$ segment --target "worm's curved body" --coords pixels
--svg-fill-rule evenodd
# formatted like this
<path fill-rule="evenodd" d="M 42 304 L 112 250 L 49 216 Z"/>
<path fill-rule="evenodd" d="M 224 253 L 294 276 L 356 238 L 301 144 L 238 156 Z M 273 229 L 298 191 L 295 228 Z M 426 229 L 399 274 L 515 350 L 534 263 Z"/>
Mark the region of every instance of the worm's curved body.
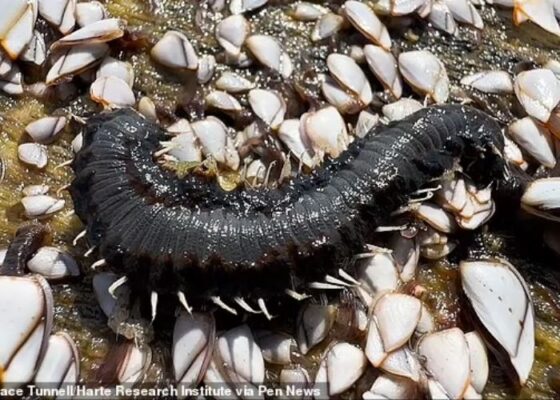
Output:
<path fill-rule="evenodd" d="M 4 260 L 0 267 L 0 275 L 15 276 L 24 275 L 27 262 L 38 249 L 42 246 L 45 239 L 50 233 L 47 227 L 38 223 L 28 223 L 20 226 L 16 232 L 15 236 L 9 246 Z"/>
<path fill-rule="evenodd" d="M 222 296 L 261 296 L 289 288 L 296 290 L 310 280 L 319 279 L 338 265 L 341 260 L 363 250 L 366 237 L 396 209 L 408 200 L 409 195 L 460 162 L 474 177 L 488 182 L 504 171 L 502 160 L 503 139 L 498 124 L 484 113 L 468 107 L 451 105 L 424 109 L 401 121 L 376 128 L 362 140 L 356 140 L 342 156 L 326 163 L 311 175 L 299 177 L 277 189 L 241 189 L 226 193 L 214 182 L 193 174 L 183 180 L 155 163 L 153 155 L 165 138 L 163 130 L 129 109 L 91 118 L 84 136 L 84 144 L 73 165 L 76 176 L 71 189 L 77 213 L 87 226 L 88 235 L 106 261 L 126 273 L 133 288 L 140 290 L 172 291 L 183 290 L 191 297 Z"/>

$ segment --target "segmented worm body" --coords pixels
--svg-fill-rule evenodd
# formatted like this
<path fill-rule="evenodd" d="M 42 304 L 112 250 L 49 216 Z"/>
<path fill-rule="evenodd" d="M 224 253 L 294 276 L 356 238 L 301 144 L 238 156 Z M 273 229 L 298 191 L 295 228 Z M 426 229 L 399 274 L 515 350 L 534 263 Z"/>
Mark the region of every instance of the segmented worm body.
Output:
<path fill-rule="evenodd" d="M 48 228 L 44 225 L 37 223 L 28 223 L 19 227 L 14 237 L 9 246 L 4 260 L 0 267 L 0 275 L 16 276 L 24 274 L 27 262 L 31 257 L 43 244 L 46 238 L 49 234 Z"/>
<path fill-rule="evenodd" d="M 165 292 L 183 290 L 190 299 L 212 296 L 272 297 L 288 288 L 296 290 L 338 268 L 341 261 L 363 250 L 365 242 L 374 229 L 389 218 L 390 213 L 407 202 L 411 194 L 460 163 L 467 172 L 480 183 L 487 183 L 503 174 L 503 140 L 499 125 L 486 114 L 465 106 L 448 105 L 426 108 L 401 121 L 374 128 L 365 138 L 355 140 L 339 158 L 327 161 L 311 174 L 297 177 L 277 188 L 238 189 L 230 192 L 223 191 L 215 181 L 193 174 L 181 179 L 158 164 L 153 156 L 166 136 L 164 130 L 130 110 L 122 110 L 94 117 L 88 122 L 82 150 L 77 154 L 73 167 L 76 175 L 71 191 L 77 213 L 86 225 L 89 238 L 106 261 L 126 274 L 133 290 Z"/>

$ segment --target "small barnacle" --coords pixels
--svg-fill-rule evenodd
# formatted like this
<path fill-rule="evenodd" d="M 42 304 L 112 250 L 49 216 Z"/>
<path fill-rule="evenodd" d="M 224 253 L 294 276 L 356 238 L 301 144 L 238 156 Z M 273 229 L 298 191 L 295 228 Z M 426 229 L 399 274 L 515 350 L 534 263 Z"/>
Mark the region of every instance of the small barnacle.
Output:
<path fill-rule="evenodd" d="M 241 176 L 238 172 L 234 171 L 225 171 L 227 172 L 220 173 L 217 177 L 219 186 L 225 191 L 228 192 L 234 190 L 242 183 Z"/>

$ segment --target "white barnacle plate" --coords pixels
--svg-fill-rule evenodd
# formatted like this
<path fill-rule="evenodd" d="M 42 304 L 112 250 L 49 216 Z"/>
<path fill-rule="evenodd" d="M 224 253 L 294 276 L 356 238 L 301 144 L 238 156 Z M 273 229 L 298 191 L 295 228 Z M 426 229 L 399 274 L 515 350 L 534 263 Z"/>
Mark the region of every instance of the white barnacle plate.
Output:
<path fill-rule="evenodd" d="M 136 102 L 134 94 L 128 83 L 114 76 L 105 76 L 97 79 L 90 87 L 90 96 L 93 101 L 109 108 L 116 108 L 129 107 L 133 106 Z"/>
<path fill-rule="evenodd" d="M 356 137 L 362 138 L 366 136 L 379 122 L 379 114 L 373 114 L 363 109 L 358 116 L 358 119 L 355 126 L 354 133 Z"/>
<path fill-rule="evenodd" d="M 483 29 L 484 25 L 483 21 L 480 15 L 470 0 L 445 0 L 445 2 L 449 8 L 454 18 L 459 22 L 471 25 L 478 29 Z"/>
<path fill-rule="evenodd" d="M 124 344 L 125 348 L 124 353 L 116 371 L 118 382 L 124 385 L 131 386 L 142 380 L 151 364 L 152 358 L 152 351 L 150 347 L 146 345 L 137 345 L 131 341 Z"/>
<path fill-rule="evenodd" d="M 85 44 L 104 43 L 122 37 L 124 34 L 124 23 L 121 19 L 114 18 L 97 21 L 92 23 L 91 23 L 60 39 L 52 45 L 52 49 L 80 44 Z"/>
<path fill-rule="evenodd" d="M 233 56 L 239 56 L 242 47 L 250 31 L 250 25 L 243 15 L 233 15 L 226 18 L 219 23 L 216 28 L 216 38 L 218 42 L 224 49 L 228 53 Z"/>
<path fill-rule="evenodd" d="M 465 333 L 465 337 L 469 349 L 471 380 L 471 385 L 476 392 L 480 394 L 483 392 L 489 377 L 489 366 L 486 346 L 480 334 L 475 331 Z"/>
<path fill-rule="evenodd" d="M 240 93 L 248 91 L 255 88 L 255 84 L 249 80 L 235 73 L 229 71 L 225 71 L 216 81 L 215 84 L 217 89 L 225 91 L 229 93 Z"/>
<path fill-rule="evenodd" d="M 380 374 L 375 380 L 370 389 L 361 396 L 365 400 L 397 399 L 403 399 L 416 398 L 418 394 L 418 387 L 412 380 L 389 374 Z"/>
<path fill-rule="evenodd" d="M 168 31 L 156 44 L 151 51 L 152 58 L 166 67 L 179 69 L 194 70 L 198 69 L 198 57 L 194 48 L 188 38 L 183 33 L 176 31 Z"/>
<path fill-rule="evenodd" d="M 425 0 L 382 0 L 375 3 L 374 8 L 377 12 L 384 14 L 389 14 L 393 16 L 400 16 L 414 13 L 414 12 L 419 10 L 425 4 Z"/>
<path fill-rule="evenodd" d="M 224 163 L 226 162 L 227 130 L 227 128 L 222 121 L 217 118 L 211 116 L 203 120 L 193 122 L 191 126 L 202 147 L 202 150 L 205 156 L 214 158 L 217 162 Z"/>
<path fill-rule="evenodd" d="M 332 76 L 340 86 L 354 95 L 360 102 L 363 108 L 372 102 L 372 91 L 368 80 L 363 71 L 351 57 L 342 54 L 332 53 L 327 58 L 327 66 Z"/>
<path fill-rule="evenodd" d="M 78 349 L 73 339 L 66 332 L 60 332 L 50 336 L 45 354 L 34 378 L 34 382 L 38 387 L 67 389 L 68 386 L 77 384 L 79 379 L 80 371 L 80 357 Z"/>
<path fill-rule="evenodd" d="M 279 125 L 283 122 L 287 107 L 286 103 L 282 97 L 281 94 L 276 91 L 259 89 L 254 89 L 249 92 L 248 97 L 249 103 L 254 113 L 268 125 L 273 129 L 278 129 Z"/>
<path fill-rule="evenodd" d="M 278 40 L 272 36 L 264 35 L 253 35 L 246 39 L 246 46 L 254 57 L 264 66 L 278 72 L 283 78 L 289 78 L 293 71 L 293 65 L 288 53 L 283 50 Z"/>
<path fill-rule="evenodd" d="M 379 368 L 384 371 L 394 375 L 406 378 L 416 383 L 418 383 L 422 377 L 422 372 L 420 363 L 416 354 L 409 349 L 408 347 L 404 346 L 392 352 L 388 353 L 382 362 Z"/>
<path fill-rule="evenodd" d="M 212 55 L 204 55 L 199 58 L 199 63 L 197 71 L 197 79 L 200 84 L 208 83 L 212 78 L 214 74 L 216 67 L 216 58 Z"/>
<path fill-rule="evenodd" d="M 82 27 L 92 23 L 106 18 L 107 12 L 104 6 L 98 1 L 89 1 L 87 2 L 81 2 L 76 4 L 75 16 L 77 24 Z"/>
<path fill-rule="evenodd" d="M 205 101 L 208 106 L 214 108 L 221 110 L 225 112 L 237 112 L 242 110 L 242 106 L 235 97 L 223 91 L 216 90 L 211 92 L 205 97 Z"/>
<path fill-rule="evenodd" d="M 50 280 L 55 280 L 67 277 L 80 275 L 80 271 L 79 266 L 73 257 L 69 254 L 55 247 L 49 246 L 44 246 L 39 249 L 27 263 L 29 270 L 33 272 L 41 275 Z"/>
<path fill-rule="evenodd" d="M 292 350 L 296 345 L 295 339 L 291 336 L 285 333 L 265 331 L 258 331 L 255 336 L 258 344 L 262 351 L 263 357 L 269 363 L 281 365 L 289 365 L 292 361 Z"/>
<path fill-rule="evenodd" d="M 114 293 L 110 293 L 109 290 L 112 286 L 120 278 L 116 275 L 109 272 L 102 272 L 94 275 L 92 282 L 93 290 L 100 308 L 107 317 L 111 316 L 117 305 L 117 301 L 115 297 L 121 294 L 127 288 L 124 284 L 115 289 Z"/>
<path fill-rule="evenodd" d="M 35 167 L 39 169 L 43 169 L 47 165 L 48 159 L 47 149 L 45 145 L 34 143 L 25 143 L 18 146 L 18 156 L 21 161 L 31 166 Z"/>
<path fill-rule="evenodd" d="M 311 34 L 311 40 L 315 42 L 320 41 L 327 38 L 332 36 L 340 31 L 344 23 L 344 18 L 337 14 L 329 12 L 320 17 L 315 24 L 315 25 Z"/>
<path fill-rule="evenodd" d="M 465 261 L 460 264 L 462 287 L 475 313 L 484 327 L 503 349 L 517 374 L 520 386 L 526 382 L 533 363 L 535 342 L 534 329 L 534 314 L 531 296 L 526 284 L 516 269 L 509 263 L 504 260 L 497 259 L 495 260 Z"/>
<path fill-rule="evenodd" d="M 279 378 L 280 384 L 283 389 L 287 392 L 295 387 L 298 388 L 305 389 L 310 387 L 312 383 L 309 374 L 307 370 L 303 368 L 298 366 L 298 367 L 289 368 L 285 368 L 281 370 Z M 291 398 L 294 399 L 303 400 L 306 398 L 304 393 L 292 395 Z"/>
<path fill-rule="evenodd" d="M 414 278 L 420 254 L 420 249 L 419 242 L 416 237 L 407 237 L 401 234 L 401 232 L 395 232 L 390 242 L 390 247 L 392 250 L 392 254 L 395 261 L 400 278 L 404 282 L 410 281 Z"/>
<path fill-rule="evenodd" d="M 383 23 L 378 18 L 372 8 L 365 3 L 358 1 L 347 1 L 344 3 L 343 10 L 344 14 L 351 24 L 367 38 L 375 44 L 377 44 L 387 50 L 391 48 L 391 39 L 387 29 Z"/>
<path fill-rule="evenodd" d="M 124 81 L 132 88 L 134 83 L 135 74 L 132 65 L 128 62 L 118 60 L 112 57 L 106 57 L 101 64 L 98 69 L 96 73 L 96 78 L 99 78 L 111 76 L 122 79 Z"/>
<path fill-rule="evenodd" d="M 155 104 L 152 99 L 146 96 L 142 96 L 138 102 L 137 106 L 139 113 L 148 119 L 155 121 L 157 121 L 157 109 Z"/>
<path fill-rule="evenodd" d="M 265 379 L 265 368 L 264 361 L 261 350 L 256 342 L 250 329 L 247 325 L 241 325 L 226 332 L 220 336 L 216 344 L 216 354 L 223 364 L 223 370 L 228 379 L 228 381 L 235 385 L 248 385 L 257 386 L 263 383 Z"/>
<path fill-rule="evenodd" d="M 423 203 L 416 207 L 413 211 L 416 216 L 424 221 L 437 230 L 444 233 L 451 233 L 457 231 L 457 225 L 452 215 L 444 210 L 443 208 L 431 203 Z"/>
<path fill-rule="evenodd" d="M 41 184 L 39 185 L 31 185 L 27 186 L 22 189 L 22 193 L 26 196 L 28 196 L 43 195 L 48 193 L 50 189 L 50 187 L 46 185 Z"/>
<path fill-rule="evenodd" d="M 305 165 L 312 168 L 317 164 L 317 160 L 313 156 L 313 151 L 308 137 L 306 136 L 301 128 L 301 124 L 299 119 L 290 119 L 282 121 L 278 129 L 278 138 L 287 146 L 291 153 Z"/>
<path fill-rule="evenodd" d="M 367 62 L 370 69 L 385 88 L 387 90 L 392 94 L 395 99 L 399 99 L 402 94 L 402 82 L 398 70 L 397 61 L 391 52 L 386 50 L 381 47 L 373 45 L 365 45 L 363 51 Z"/>
<path fill-rule="evenodd" d="M 514 23 L 518 25 L 528 20 L 539 26 L 549 32 L 556 35 L 560 35 L 560 27 L 555 17 L 553 0 L 513 0 L 513 8 L 514 6 L 513 17 Z"/>
<path fill-rule="evenodd" d="M 382 112 L 385 117 L 391 121 L 395 121 L 403 119 L 424 107 L 419 101 L 411 98 L 401 98 L 395 102 L 387 104 L 382 107 Z"/>
<path fill-rule="evenodd" d="M 245 12 L 254 10 L 266 4 L 269 0 L 231 0 L 229 3 L 229 9 L 232 14 L 240 14 Z"/>
<path fill-rule="evenodd" d="M 58 57 L 47 74 L 46 81 L 47 85 L 55 84 L 68 79 L 95 66 L 100 63 L 109 51 L 109 47 L 104 43 L 97 43 L 95 44 L 83 44 L 69 47 L 68 49 L 63 49 L 59 52 Z"/>
<path fill-rule="evenodd" d="M 334 396 L 343 392 L 352 386 L 365 371 L 367 364 L 367 360 L 362 350 L 357 347 L 345 342 L 339 342 L 328 348 L 324 355 L 315 379 L 315 387 L 325 395 Z"/>
<path fill-rule="evenodd" d="M 35 23 L 38 13 L 38 7 L 37 0 L 1 0 L 0 7 L 3 10 L 0 16 L 0 44 L 11 59 L 15 60 L 24 50 L 33 37 Z"/>
<path fill-rule="evenodd" d="M 65 201 L 62 199 L 58 199 L 48 195 L 37 195 L 35 196 L 27 196 L 22 198 L 21 202 L 24 208 L 26 216 L 31 219 L 36 218 L 44 218 L 48 217 L 57 212 L 63 209 L 65 205 Z"/>
<path fill-rule="evenodd" d="M 172 349 L 173 365 L 176 382 L 191 387 L 200 383 L 203 379 L 212 357 L 216 335 L 215 330 L 215 322 L 212 315 L 197 313 L 189 314 L 183 311 L 176 320 L 173 336 L 173 345 Z"/>
<path fill-rule="evenodd" d="M 397 349 L 405 344 L 412 335 L 419 321 L 421 312 L 421 302 L 416 298 L 409 295 L 398 293 L 389 293 L 380 298 L 375 305 L 373 313 L 375 317 L 385 352 L 390 352 Z"/>
<path fill-rule="evenodd" d="M 180 133 L 175 136 L 171 139 L 170 148 L 168 155 L 175 157 L 178 161 L 189 162 L 198 162 L 202 161 L 202 156 L 200 147 L 197 139 L 192 131 L 188 131 L 186 132 Z"/>
<path fill-rule="evenodd" d="M 66 35 L 72 31 L 75 25 L 76 20 L 75 17 L 77 2 L 76 0 L 38 0 L 39 12 L 42 18 L 54 26 L 64 35 Z"/>
<path fill-rule="evenodd" d="M 552 136 L 545 126 L 533 118 L 529 117 L 525 117 L 510 124 L 508 128 L 508 132 L 512 139 L 524 150 L 545 167 L 552 168 L 556 165 L 556 158 L 554 154 L 554 149 Z"/>
<path fill-rule="evenodd" d="M 545 218 L 551 220 L 560 221 L 560 216 L 558 213 L 560 206 L 560 178 L 553 177 L 549 178 L 541 178 L 529 183 L 521 199 L 521 206 L 527 211 L 531 213 Z"/>
<path fill-rule="evenodd" d="M 439 383 L 448 397 L 454 399 L 463 398 L 470 382 L 470 362 L 468 345 L 463 332 L 458 328 L 453 328 L 429 334 L 422 338 L 417 347 L 418 354 L 425 359 L 424 365 L 435 381 Z"/>
<path fill-rule="evenodd" d="M 306 136 L 309 137 L 315 151 L 321 154 L 327 154 L 335 158 L 339 156 L 341 152 L 347 149 L 349 139 L 345 123 L 342 117 L 335 107 L 330 106 L 314 112 L 305 113 L 301 118 L 301 122 Z"/>
<path fill-rule="evenodd" d="M 321 88 L 323 95 L 329 104 L 333 105 L 341 114 L 355 114 L 364 108 L 364 104 L 351 92 L 343 87 L 329 76 L 324 76 Z"/>
<path fill-rule="evenodd" d="M 377 321 L 375 316 L 371 316 L 368 326 L 366 344 L 364 349 L 366 356 L 370 362 L 374 367 L 379 368 L 388 355 L 384 348 L 383 342 L 381 336 L 378 326 Z"/>
<path fill-rule="evenodd" d="M 367 306 L 372 306 L 377 298 L 385 293 L 395 291 L 401 283 L 396 263 L 390 250 L 379 248 L 373 248 L 371 253 L 359 258 L 356 262 L 356 278 L 361 283 L 357 289 L 358 293 Z"/>
<path fill-rule="evenodd" d="M 307 354 L 309 350 L 326 338 L 334 322 L 336 314 L 336 310 L 334 306 L 321 305 L 317 304 L 306 304 L 301 308 L 297 321 L 297 340 L 299 348 L 302 354 Z"/>
<path fill-rule="evenodd" d="M 528 114 L 541 122 L 545 123 L 548 121 L 553 110 L 560 101 L 560 83 L 552 71 L 548 69 L 535 69 L 519 73 L 515 78 L 514 83 L 514 91 L 519 101 L 523 106 Z"/>
<path fill-rule="evenodd" d="M 441 0 L 434 0 L 430 11 L 428 15 L 428 19 L 433 26 L 437 29 L 441 30 L 451 35 L 455 35 L 458 29 L 457 25 L 449 8 L 445 1 Z"/>
<path fill-rule="evenodd" d="M 50 117 L 45 117 L 34 121 L 26 126 L 25 130 L 34 141 L 43 144 L 47 144 L 53 141 L 58 133 L 66 126 L 67 121 L 66 117 L 59 117 L 54 116 Z"/>
<path fill-rule="evenodd" d="M 435 55 L 426 50 L 416 50 L 402 53 L 401 53 L 398 58 L 400 72 L 405 80 L 418 92 L 423 95 L 428 95 L 437 103 L 444 103 L 447 99 L 449 95 L 449 79 L 444 65 Z"/>
<path fill-rule="evenodd" d="M 2 328 L 0 332 L 0 369 L 2 373 L 0 377 L 0 386 L 19 386 L 32 380 L 46 349 L 53 321 L 54 308 L 51 290 L 47 282 L 41 277 L 37 275 L 29 275 L 27 276 L 0 276 L 0 321 Z"/>
<path fill-rule="evenodd" d="M 45 42 L 43 34 L 36 30 L 35 30 L 32 38 L 25 50 L 20 56 L 20 60 L 30 62 L 39 66 L 43 65 L 46 59 L 47 51 Z"/>
<path fill-rule="evenodd" d="M 320 5 L 309 2 L 304 1 L 300 1 L 295 4 L 290 11 L 290 15 L 294 18 L 301 21 L 315 21 L 328 12 L 328 9 Z"/>
<path fill-rule="evenodd" d="M 465 77 L 461 79 L 461 84 L 469 86 L 486 93 L 505 94 L 513 93 L 513 81 L 510 75 L 506 71 L 494 70 L 482 71 Z"/>

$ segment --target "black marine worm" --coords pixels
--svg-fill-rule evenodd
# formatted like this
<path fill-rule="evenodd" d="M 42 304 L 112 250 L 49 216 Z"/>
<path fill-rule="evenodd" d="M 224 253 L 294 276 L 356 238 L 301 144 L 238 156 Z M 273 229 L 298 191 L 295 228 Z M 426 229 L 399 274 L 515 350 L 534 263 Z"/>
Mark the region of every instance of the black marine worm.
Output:
<path fill-rule="evenodd" d="M 87 226 L 88 237 L 108 263 L 126 274 L 133 290 L 142 293 L 153 291 L 168 293 L 185 292 L 189 300 L 220 296 L 271 297 L 287 289 L 303 290 L 309 281 L 320 279 L 340 266 L 341 261 L 363 250 L 367 237 L 417 190 L 459 164 L 479 183 L 486 184 L 503 176 L 504 164 L 501 155 L 504 145 L 500 127 L 491 117 L 478 110 L 464 106 L 448 105 L 423 109 L 401 121 L 374 128 L 364 139 L 355 140 L 339 158 L 327 161 L 312 174 L 298 177 L 278 188 L 242 189 L 225 192 L 212 180 L 193 174 L 182 179 L 159 165 L 153 157 L 165 135 L 164 130 L 129 109 L 91 117 L 84 133 L 84 144 L 73 164 L 76 177 L 71 187 L 76 213 Z"/>
<path fill-rule="evenodd" d="M 0 275 L 16 276 L 23 275 L 25 271 L 27 262 L 31 257 L 43 244 L 50 231 L 46 226 L 38 223 L 30 223 L 21 225 L 17 230 L 14 238 L 9 245 L 4 261 L 0 266 Z"/>

